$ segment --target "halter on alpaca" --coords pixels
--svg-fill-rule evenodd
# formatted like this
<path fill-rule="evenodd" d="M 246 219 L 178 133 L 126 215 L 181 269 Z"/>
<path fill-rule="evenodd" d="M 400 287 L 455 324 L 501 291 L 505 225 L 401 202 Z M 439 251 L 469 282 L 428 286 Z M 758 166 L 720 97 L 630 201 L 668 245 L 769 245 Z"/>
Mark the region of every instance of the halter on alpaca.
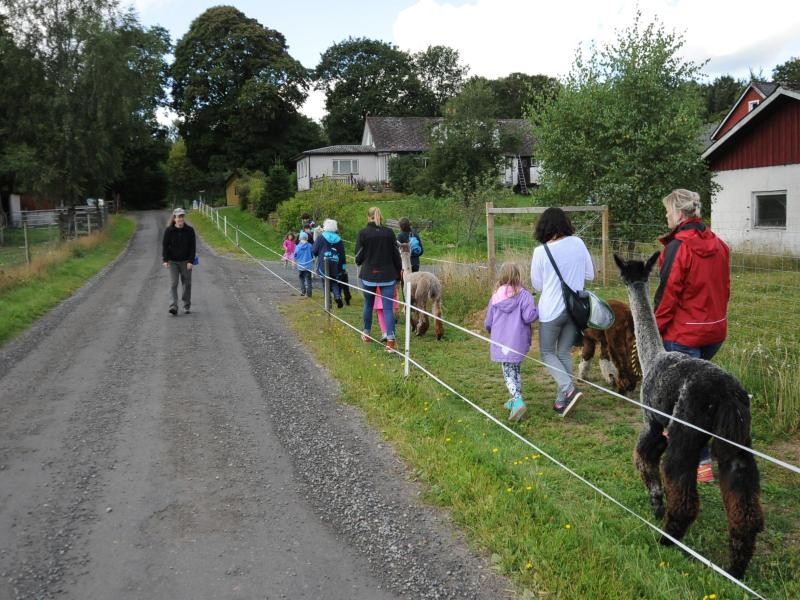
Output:
<path fill-rule="evenodd" d="M 434 324 L 437 340 L 443 338 L 442 305 L 442 285 L 440 281 L 434 274 L 423 271 L 412 273 L 409 243 L 399 243 L 399 249 L 404 275 L 404 281 L 411 282 L 411 298 L 406 299 L 414 307 L 418 307 L 427 312 L 431 312 L 436 318 Z M 411 316 L 411 325 L 417 336 L 423 335 L 427 330 L 429 326 L 428 316 L 412 309 Z M 429 302 L 431 306 L 431 311 L 428 310 Z"/>
<path fill-rule="evenodd" d="M 641 403 L 747 447 L 751 446 L 749 396 L 734 377 L 711 362 L 664 350 L 650 302 L 647 279 L 659 255 L 655 253 L 647 262 L 623 260 L 615 254 L 614 258 L 628 290 L 643 378 L 641 389 Z M 664 490 L 667 496 L 665 532 L 676 539 L 681 539 L 698 514 L 700 505 L 695 475 L 702 447 L 708 442 L 709 435 L 646 410 L 644 425 L 634 451 L 634 462 L 650 494 L 651 505 L 657 519 L 664 516 Z M 712 453 L 719 463 L 720 486 L 728 520 L 730 561 L 728 572 L 736 578 L 742 577 L 753 555 L 757 535 L 764 527 L 764 518 L 760 500 L 759 472 L 752 454 L 715 438 L 711 445 Z M 663 535 L 660 543 L 668 546 L 673 542 Z M 669 439 L 661 434 L 669 427 Z M 662 453 L 664 458 L 659 472 Z"/>

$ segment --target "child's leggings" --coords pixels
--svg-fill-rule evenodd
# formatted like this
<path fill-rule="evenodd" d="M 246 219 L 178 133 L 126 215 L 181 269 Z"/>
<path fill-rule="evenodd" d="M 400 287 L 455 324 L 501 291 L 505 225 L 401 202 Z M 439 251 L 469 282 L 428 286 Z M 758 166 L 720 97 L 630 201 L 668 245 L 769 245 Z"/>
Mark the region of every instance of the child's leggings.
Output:
<path fill-rule="evenodd" d="M 509 392 L 512 397 L 521 396 L 522 389 L 521 374 L 521 364 L 519 363 L 502 362 L 501 364 L 504 380 Z"/>

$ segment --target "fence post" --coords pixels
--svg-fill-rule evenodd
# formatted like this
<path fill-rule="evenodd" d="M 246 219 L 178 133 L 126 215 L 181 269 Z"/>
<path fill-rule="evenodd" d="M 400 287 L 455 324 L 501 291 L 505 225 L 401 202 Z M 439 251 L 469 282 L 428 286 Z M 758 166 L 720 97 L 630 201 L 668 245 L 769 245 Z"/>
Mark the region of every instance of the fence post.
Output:
<path fill-rule="evenodd" d="M 327 314 L 328 325 L 330 322 L 331 303 L 330 294 L 330 278 L 328 277 L 329 269 L 329 261 L 328 257 L 324 257 L 324 267 L 323 271 L 324 277 L 324 282 L 323 286 L 324 292 L 324 308 Z"/>
<path fill-rule="evenodd" d="M 227 238 L 227 218 L 226 214 L 223 218 L 223 232 L 225 237 Z"/>
<path fill-rule="evenodd" d="M 489 280 L 493 281 L 495 277 L 495 270 L 496 262 L 494 228 L 494 216 L 492 212 L 493 206 L 493 202 L 486 202 L 486 209 L 487 235 L 487 258 L 489 270 Z"/>
<path fill-rule="evenodd" d="M 411 328 L 411 312 L 410 308 L 411 290 L 411 281 L 404 281 L 405 319 L 405 343 L 404 376 L 408 377 L 410 370 L 410 350 Z"/>
<path fill-rule="evenodd" d="M 240 248 L 239 233 L 239 229 L 238 225 L 234 225 L 235 231 L 235 241 L 237 248 Z"/>
<path fill-rule="evenodd" d="M 30 247 L 28 239 L 28 234 L 27 219 L 23 219 L 23 226 L 24 240 L 26 261 L 27 265 L 31 263 L 31 254 Z"/>
<path fill-rule="evenodd" d="M 608 259 L 609 261 L 608 252 L 609 222 L 608 211 L 608 207 L 606 204 L 601 214 L 602 258 L 602 273 L 603 287 L 607 285 Z"/>
<path fill-rule="evenodd" d="M 87 235 L 91 235 L 91 214 L 88 210 L 86 214 L 87 218 Z"/>
<path fill-rule="evenodd" d="M 214 214 L 216 218 L 216 226 L 219 231 L 220 228 L 219 217 L 219 213 L 215 211 Z"/>

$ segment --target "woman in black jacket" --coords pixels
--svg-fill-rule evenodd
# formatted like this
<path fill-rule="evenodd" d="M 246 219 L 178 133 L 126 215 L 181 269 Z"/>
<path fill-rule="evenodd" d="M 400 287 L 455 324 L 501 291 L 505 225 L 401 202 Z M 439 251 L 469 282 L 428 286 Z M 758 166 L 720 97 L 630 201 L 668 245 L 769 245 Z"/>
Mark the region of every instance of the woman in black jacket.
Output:
<path fill-rule="evenodd" d="M 374 300 L 376 293 L 381 293 L 383 307 L 391 307 L 396 283 L 400 279 L 402 268 L 396 237 L 392 229 L 382 225 L 382 216 L 379 208 L 371 207 L 368 211 L 368 225 L 358 233 L 355 251 L 355 262 L 360 268 L 359 274 L 364 292 L 363 327 L 362 340 L 366 342 L 370 341 Z M 395 350 L 395 324 L 393 311 L 388 309 L 385 313 L 387 333 L 386 352 Z"/>
<path fill-rule="evenodd" d="M 174 316 L 178 311 L 178 304 L 177 289 L 179 278 L 182 282 L 182 300 L 185 313 L 190 313 L 191 308 L 191 273 L 196 250 L 196 237 L 193 228 L 185 223 L 185 212 L 183 208 L 175 208 L 169 225 L 165 230 L 162 241 L 162 262 L 165 268 L 169 268 L 171 277 L 171 303 L 168 311 Z"/>

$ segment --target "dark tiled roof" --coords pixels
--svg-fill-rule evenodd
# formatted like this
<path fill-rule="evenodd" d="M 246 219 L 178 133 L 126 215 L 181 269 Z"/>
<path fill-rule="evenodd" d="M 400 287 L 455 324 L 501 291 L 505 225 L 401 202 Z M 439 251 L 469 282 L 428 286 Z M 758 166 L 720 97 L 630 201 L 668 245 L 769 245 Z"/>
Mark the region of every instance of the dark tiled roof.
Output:
<path fill-rule="evenodd" d="M 376 151 L 387 152 L 420 152 L 427 149 L 427 137 L 431 126 L 441 121 L 441 117 L 378 117 L 368 116 L 366 122 L 372 135 Z"/>
<path fill-rule="evenodd" d="M 756 81 L 752 81 L 751 85 L 761 92 L 765 97 L 769 96 L 778 88 L 779 84 L 772 82 Z"/>
<path fill-rule="evenodd" d="M 371 146 L 359 145 L 335 145 L 315 149 L 307 150 L 302 153 L 302 155 L 320 155 L 343 154 L 374 154 L 376 149 Z"/>
<path fill-rule="evenodd" d="M 372 135 L 375 146 L 375 151 L 384 152 L 421 152 L 428 149 L 427 139 L 430 127 L 442 121 L 442 117 L 378 117 L 368 116 L 366 121 Z M 499 126 L 506 133 L 517 133 L 521 143 L 519 149 L 509 149 L 509 154 L 519 154 L 523 156 L 531 156 L 534 143 L 533 133 L 529 122 L 523 119 L 498 119 Z"/>

